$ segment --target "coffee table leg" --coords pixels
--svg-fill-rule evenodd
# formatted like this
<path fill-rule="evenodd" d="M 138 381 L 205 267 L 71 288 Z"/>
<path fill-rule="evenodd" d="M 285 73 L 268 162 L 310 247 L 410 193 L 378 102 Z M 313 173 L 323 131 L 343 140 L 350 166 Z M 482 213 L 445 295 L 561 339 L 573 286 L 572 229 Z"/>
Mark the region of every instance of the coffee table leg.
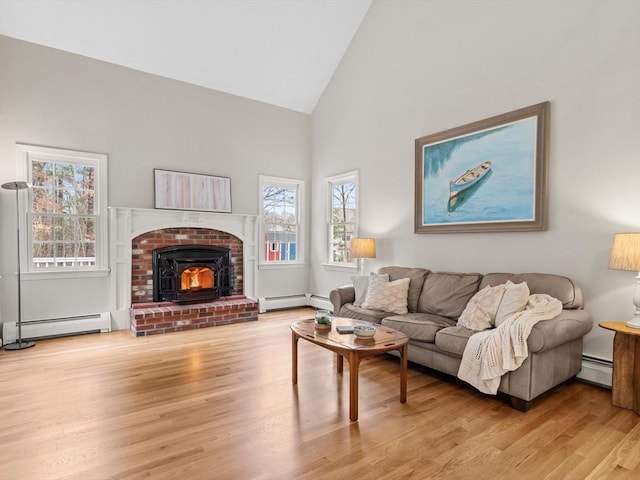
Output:
<path fill-rule="evenodd" d="M 356 352 L 350 352 L 349 357 L 349 366 L 350 370 L 349 374 L 350 392 L 350 421 L 358 421 L 358 386 L 359 364 L 359 357 Z"/>
<path fill-rule="evenodd" d="M 401 359 L 401 372 L 400 395 L 400 403 L 406 403 L 407 395 L 407 385 L 408 353 L 408 345 L 406 344 L 400 349 Z"/>
<path fill-rule="evenodd" d="M 292 382 L 294 385 L 297 384 L 297 359 L 298 357 L 297 352 L 297 348 L 298 336 L 292 332 Z"/>
<path fill-rule="evenodd" d="M 337 371 L 338 373 L 342 373 L 343 371 L 343 359 L 342 355 L 336 353 L 336 361 Z"/>

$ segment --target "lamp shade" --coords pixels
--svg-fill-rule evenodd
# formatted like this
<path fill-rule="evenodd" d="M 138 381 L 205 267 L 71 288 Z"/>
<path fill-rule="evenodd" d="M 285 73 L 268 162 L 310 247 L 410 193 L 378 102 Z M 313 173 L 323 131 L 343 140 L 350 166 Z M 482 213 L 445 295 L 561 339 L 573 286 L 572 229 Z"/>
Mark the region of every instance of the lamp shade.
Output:
<path fill-rule="evenodd" d="M 11 190 L 19 190 L 26 189 L 30 187 L 30 184 L 24 181 L 13 181 L 11 182 L 7 182 L 2 184 L 0 187 L 4 189 Z"/>
<path fill-rule="evenodd" d="M 609 264 L 609 269 L 626 270 L 640 272 L 640 232 L 638 233 L 618 233 L 614 235 Z"/>
<path fill-rule="evenodd" d="M 355 238 L 351 240 L 351 254 L 352 258 L 376 258 L 376 250 L 375 239 L 371 238 Z"/>

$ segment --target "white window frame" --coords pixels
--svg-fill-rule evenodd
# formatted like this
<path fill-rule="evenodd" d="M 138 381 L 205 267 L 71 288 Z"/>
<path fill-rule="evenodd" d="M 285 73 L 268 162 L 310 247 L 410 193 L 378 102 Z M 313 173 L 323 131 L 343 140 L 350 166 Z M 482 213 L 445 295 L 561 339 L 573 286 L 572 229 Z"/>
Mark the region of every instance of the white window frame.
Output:
<path fill-rule="evenodd" d="M 326 239 L 325 243 L 326 253 L 325 255 L 326 261 L 323 265 L 326 269 L 331 270 L 346 271 L 350 272 L 357 271 L 358 266 L 357 261 L 345 262 L 337 262 L 333 261 L 332 240 L 332 219 L 333 197 L 333 186 L 337 184 L 346 183 L 355 183 L 356 187 L 356 210 L 354 230 L 354 238 L 358 236 L 359 230 L 360 208 L 360 193 L 359 170 L 354 170 L 348 172 L 324 178 L 325 198 L 327 203 L 326 208 Z"/>
<path fill-rule="evenodd" d="M 108 220 L 107 197 L 107 154 L 85 152 L 23 144 L 16 144 L 17 171 L 21 178 L 26 178 L 28 183 L 32 184 L 32 160 L 47 160 L 56 162 L 84 164 L 93 166 L 95 171 L 94 212 L 96 219 L 95 230 L 95 252 L 96 258 L 95 265 L 89 266 L 54 267 L 40 270 L 33 267 L 33 256 L 32 213 L 31 209 L 32 197 L 32 192 L 30 188 L 28 201 L 21 205 L 21 232 L 25 232 L 21 235 L 21 269 L 25 280 L 56 278 L 107 276 L 108 272 Z"/>
<path fill-rule="evenodd" d="M 304 268 L 304 248 L 305 244 L 304 237 L 304 216 L 305 182 L 302 180 L 282 177 L 278 177 L 263 175 L 259 175 L 259 210 L 260 214 L 259 231 L 259 269 L 298 268 Z M 264 239 L 265 235 L 263 195 L 265 186 L 279 186 L 287 188 L 295 188 L 297 192 L 296 205 L 297 228 L 296 237 L 296 260 L 274 261 L 268 261 L 265 257 Z"/>

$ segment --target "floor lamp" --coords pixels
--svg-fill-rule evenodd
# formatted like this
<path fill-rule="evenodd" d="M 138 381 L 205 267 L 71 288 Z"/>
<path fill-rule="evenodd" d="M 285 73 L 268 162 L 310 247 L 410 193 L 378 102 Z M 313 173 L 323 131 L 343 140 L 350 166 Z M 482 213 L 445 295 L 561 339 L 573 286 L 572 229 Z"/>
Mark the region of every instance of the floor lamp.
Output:
<path fill-rule="evenodd" d="M 18 288 L 17 293 L 18 309 L 17 324 L 18 330 L 17 341 L 13 343 L 3 346 L 7 350 L 18 350 L 28 348 L 34 346 L 36 342 L 30 341 L 22 341 L 21 301 L 21 273 L 20 250 L 20 220 L 19 197 L 19 190 L 27 189 L 29 186 L 27 182 L 21 181 L 16 181 L 12 182 L 8 182 L 1 185 L 1 188 L 9 190 L 15 190 L 16 194 L 16 218 L 17 222 L 16 226 L 17 236 L 17 276 Z"/>

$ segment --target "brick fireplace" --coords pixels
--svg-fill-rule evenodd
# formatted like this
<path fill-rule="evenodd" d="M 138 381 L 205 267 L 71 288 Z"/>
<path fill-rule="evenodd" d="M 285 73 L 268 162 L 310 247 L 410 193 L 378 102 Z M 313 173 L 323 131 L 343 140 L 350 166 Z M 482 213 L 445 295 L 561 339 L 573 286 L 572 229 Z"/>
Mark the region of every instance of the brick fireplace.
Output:
<path fill-rule="evenodd" d="M 257 320 L 258 305 L 256 301 L 248 299 L 243 295 L 243 242 L 232 234 L 215 229 L 181 227 L 160 229 L 144 233 L 132 239 L 132 283 L 131 331 L 137 336 L 141 336 Z M 234 281 L 231 290 L 218 298 L 197 302 L 190 302 L 185 304 L 166 301 L 154 301 L 153 295 L 154 283 L 152 266 L 154 253 L 165 248 L 186 245 L 194 246 L 223 247 L 229 250 Z"/>
<path fill-rule="evenodd" d="M 255 256 L 257 216 L 200 212 L 122 208 L 110 207 L 111 254 L 110 259 L 112 286 L 111 298 L 112 306 L 111 311 L 116 329 L 129 328 L 136 336 L 140 336 L 257 320 L 258 304 L 254 298 L 257 262 Z M 231 260 L 233 281 L 230 289 L 224 289 L 225 294 L 217 298 L 185 303 L 153 302 L 153 251 L 175 245 L 199 245 L 229 250 Z"/>
<path fill-rule="evenodd" d="M 225 247 L 231 250 L 231 261 L 233 268 L 235 280 L 231 295 L 243 295 L 243 246 L 241 240 L 229 233 L 214 229 L 196 228 L 168 228 L 146 232 L 132 239 L 132 304 L 153 302 L 152 256 L 154 250 L 166 247 L 181 245 L 202 245 L 216 247 Z"/>

